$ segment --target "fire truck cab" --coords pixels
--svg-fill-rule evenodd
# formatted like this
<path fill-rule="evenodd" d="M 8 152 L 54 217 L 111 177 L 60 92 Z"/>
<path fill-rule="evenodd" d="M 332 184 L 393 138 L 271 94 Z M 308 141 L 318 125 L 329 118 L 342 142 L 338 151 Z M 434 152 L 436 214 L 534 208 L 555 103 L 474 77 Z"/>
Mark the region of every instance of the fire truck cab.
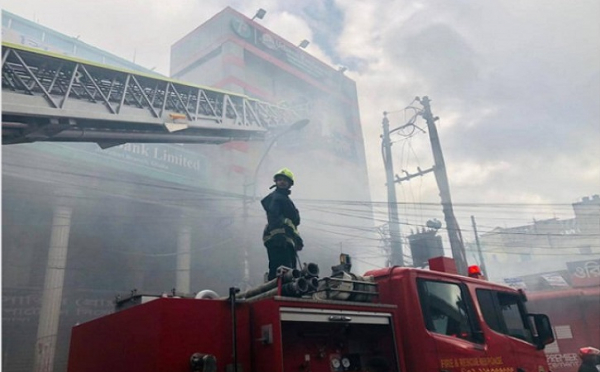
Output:
<path fill-rule="evenodd" d="M 545 345 L 554 341 L 549 318 L 542 314 L 529 314 L 525 306 L 526 298 L 524 293 L 505 286 L 493 284 L 481 279 L 474 279 L 452 274 L 416 269 L 392 268 L 373 271 L 366 274 L 374 276 L 378 285 L 380 299 L 398 306 L 397 328 L 405 371 L 445 371 L 468 372 L 548 371 L 545 355 L 542 351 Z"/>
<path fill-rule="evenodd" d="M 228 298 L 201 299 L 165 297 L 145 301 L 139 296 L 130 298 L 140 303 L 110 315 L 73 327 L 68 371 L 156 372 L 169 371 L 213 372 L 218 371 L 258 372 L 307 371 L 315 372 L 346 371 L 397 372 L 401 371 L 492 372 L 548 372 L 547 362 L 542 350 L 553 338 L 549 320 L 545 315 L 527 313 L 524 294 L 511 288 L 490 283 L 486 281 L 432 270 L 393 267 L 371 271 L 361 278 L 345 272 L 319 279 L 317 288 L 309 294 L 303 291 L 292 293 L 291 288 L 303 288 L 300 282 L 286 288 L 282 277 L 276 280 L 276 287 L 264 286 L 264 290 L 237 294 L 232 288 Z"/>

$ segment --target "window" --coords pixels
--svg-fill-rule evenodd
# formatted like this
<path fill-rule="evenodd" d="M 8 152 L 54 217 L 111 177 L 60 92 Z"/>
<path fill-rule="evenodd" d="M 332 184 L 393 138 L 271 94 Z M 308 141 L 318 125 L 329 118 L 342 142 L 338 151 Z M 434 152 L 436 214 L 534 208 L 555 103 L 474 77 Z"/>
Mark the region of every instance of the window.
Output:
<path fill-rule="evenodd" d="M 501 324 L 500 315 L 498 311 L 496 311 L 496 307 L 494 299 L 495 292 L 487 290 L 477 290 L 477 297 L 484 319 L 485 323 L 493 330 L 498 332 L 503 333 L 503 328 Z"/>
<path fill-rule="evenodd" d="M 521 299 L 518 295 L 509 293 L 479 289 L 477 291 L 477 298 L 486 323 L 493 330 L 528 342 L 533 344 L 533 338 L 529 323 L 525 320 L 527 319 L 523 303 Z"/>
<path fill-rule="evenodd" d="M 460 338 L 472 341 L 475 339 L 473 329 L 469 308 L 467 305 L 468 295 L 464 294 L 461 288 L 458 284 L 434 281 L 418 280 L 419 291 L 419 295 L 427 329 L 436 333 Z"/>

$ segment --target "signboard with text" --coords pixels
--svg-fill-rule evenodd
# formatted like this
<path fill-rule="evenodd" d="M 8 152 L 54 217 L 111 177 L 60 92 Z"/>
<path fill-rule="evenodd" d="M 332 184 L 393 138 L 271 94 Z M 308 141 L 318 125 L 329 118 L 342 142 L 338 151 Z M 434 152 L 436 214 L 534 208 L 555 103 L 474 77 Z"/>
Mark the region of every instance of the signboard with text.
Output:
<path fill-rule="evenodd" d="M 600 286 L 600 259 L 593 260 L 588 260 L 572 262 L 568 262 L 567 266 L 569 273 L 571 276 L 571 280 L 573 287 L 577 287 Z"/>

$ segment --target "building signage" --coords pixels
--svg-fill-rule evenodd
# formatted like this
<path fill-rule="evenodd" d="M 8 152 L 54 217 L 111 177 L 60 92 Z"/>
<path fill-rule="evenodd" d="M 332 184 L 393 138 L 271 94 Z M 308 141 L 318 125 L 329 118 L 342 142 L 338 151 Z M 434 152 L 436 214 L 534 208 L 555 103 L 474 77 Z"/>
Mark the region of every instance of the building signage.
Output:
<path fill-rule="evenodd" d="M 600 259 L 596 259 L 594 260 L 588 260 L 573 262 L 568 262 L 567 265 L 568 270 L 571 276 L 571 283 L 575 287 L 600 286 Z"/>
<path fill-rule="evenodd" d="M 70 325 L 94 319 L 114 312 L 114 293 L 107 291 L 92 291 L 78 290 L 71 293 L 65 293 L 62 299 L 60 310 L 61 323 Z M 3 288 L 2 299 L 2 325 L 6 328 L 13 326 L 21 327 L 19 326 L 30 325 L 36 328 L 40 314 L 42 299 L 42 289 Z"/>
<path fill-rule="evenodd" d="M 543 274 L 542 277 L 551 287 L 569 287 L 569 285 L 562 276 L 558 273 L 550 273 L 546 274 Z"/>
<path fill-rule="evenodd" d="M 509 286 L 516 289 L 526 289 L 527 287 L 525 283 L 522 278 L 503 278 L 504 282 Z"/>
<path fill-rule="evenodd" d="M 204 182 L 208 181 L 209 163 L 206 157 L 201 153 L 189 150 L 185 146 L 175 145 L 147 144 L 129 143 L 104 150 L 95 145 L 83 144 L 38 143 L 35 148 L 42 151 L 54 153 L 60 157 L 76 159 L 78 163 L 95 163 L 107 168 L 120 169 L 130 173 L 136 173 L 148 177 L 163 180 L 169 182 L 199 187 L 206 186 Z"/>
<path fill-rule="evenodd" d="M 322 81 L 331 78 L 331 73 L 319 63 L 297 47 L 274 34 L 260 30 L 241 19 L 234 17 L 231 21 L 231 27 L 234 32 L 243 39 L 269 54 L 299 69 L 313 77 Z"/>

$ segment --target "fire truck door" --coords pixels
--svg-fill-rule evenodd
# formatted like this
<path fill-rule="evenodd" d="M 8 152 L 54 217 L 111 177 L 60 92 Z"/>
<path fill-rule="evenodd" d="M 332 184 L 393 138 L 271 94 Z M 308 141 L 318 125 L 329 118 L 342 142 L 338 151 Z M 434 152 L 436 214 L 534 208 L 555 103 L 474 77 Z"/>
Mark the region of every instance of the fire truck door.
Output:
<path fill-rule="evenodd" d="M 485 289 L 476 289 L 477 297 L 485 322 L 484 330 L 490 353 L 501 357 L 503 366 L 510 367 L 517 372 L 539 372 L 545 363 L 545 357 L 538 352 L 533 342 L 533 336 L 531 330 L 521 298 L 517 294 Z"/>
<path fill-rule="evenodd" d="M 472 300 L 464 284 L 459 282 L 419 279 L 417 281 L 422 311 L 429 337 L 433 339 L 439 361 L 438 365 L 442 371 L 475 372 L 489 363 L 490 357 L 481 332 L 472 304 Z"/>
<path fill-rule="evenodd" d="M 546 357 L 542 354 L 538 352 L 533 337 L 532 326 L 529 320 L 521 297 L 517 295 L 508 293 L 498 292 L 498 300 L 500 307 L 506 335 L 512 350 L 512 354 L 516 360 L 516 367 L 517 372 L 535 372 L 540 371 L 540 367 L 544 366 L 546 362 Z"/>

